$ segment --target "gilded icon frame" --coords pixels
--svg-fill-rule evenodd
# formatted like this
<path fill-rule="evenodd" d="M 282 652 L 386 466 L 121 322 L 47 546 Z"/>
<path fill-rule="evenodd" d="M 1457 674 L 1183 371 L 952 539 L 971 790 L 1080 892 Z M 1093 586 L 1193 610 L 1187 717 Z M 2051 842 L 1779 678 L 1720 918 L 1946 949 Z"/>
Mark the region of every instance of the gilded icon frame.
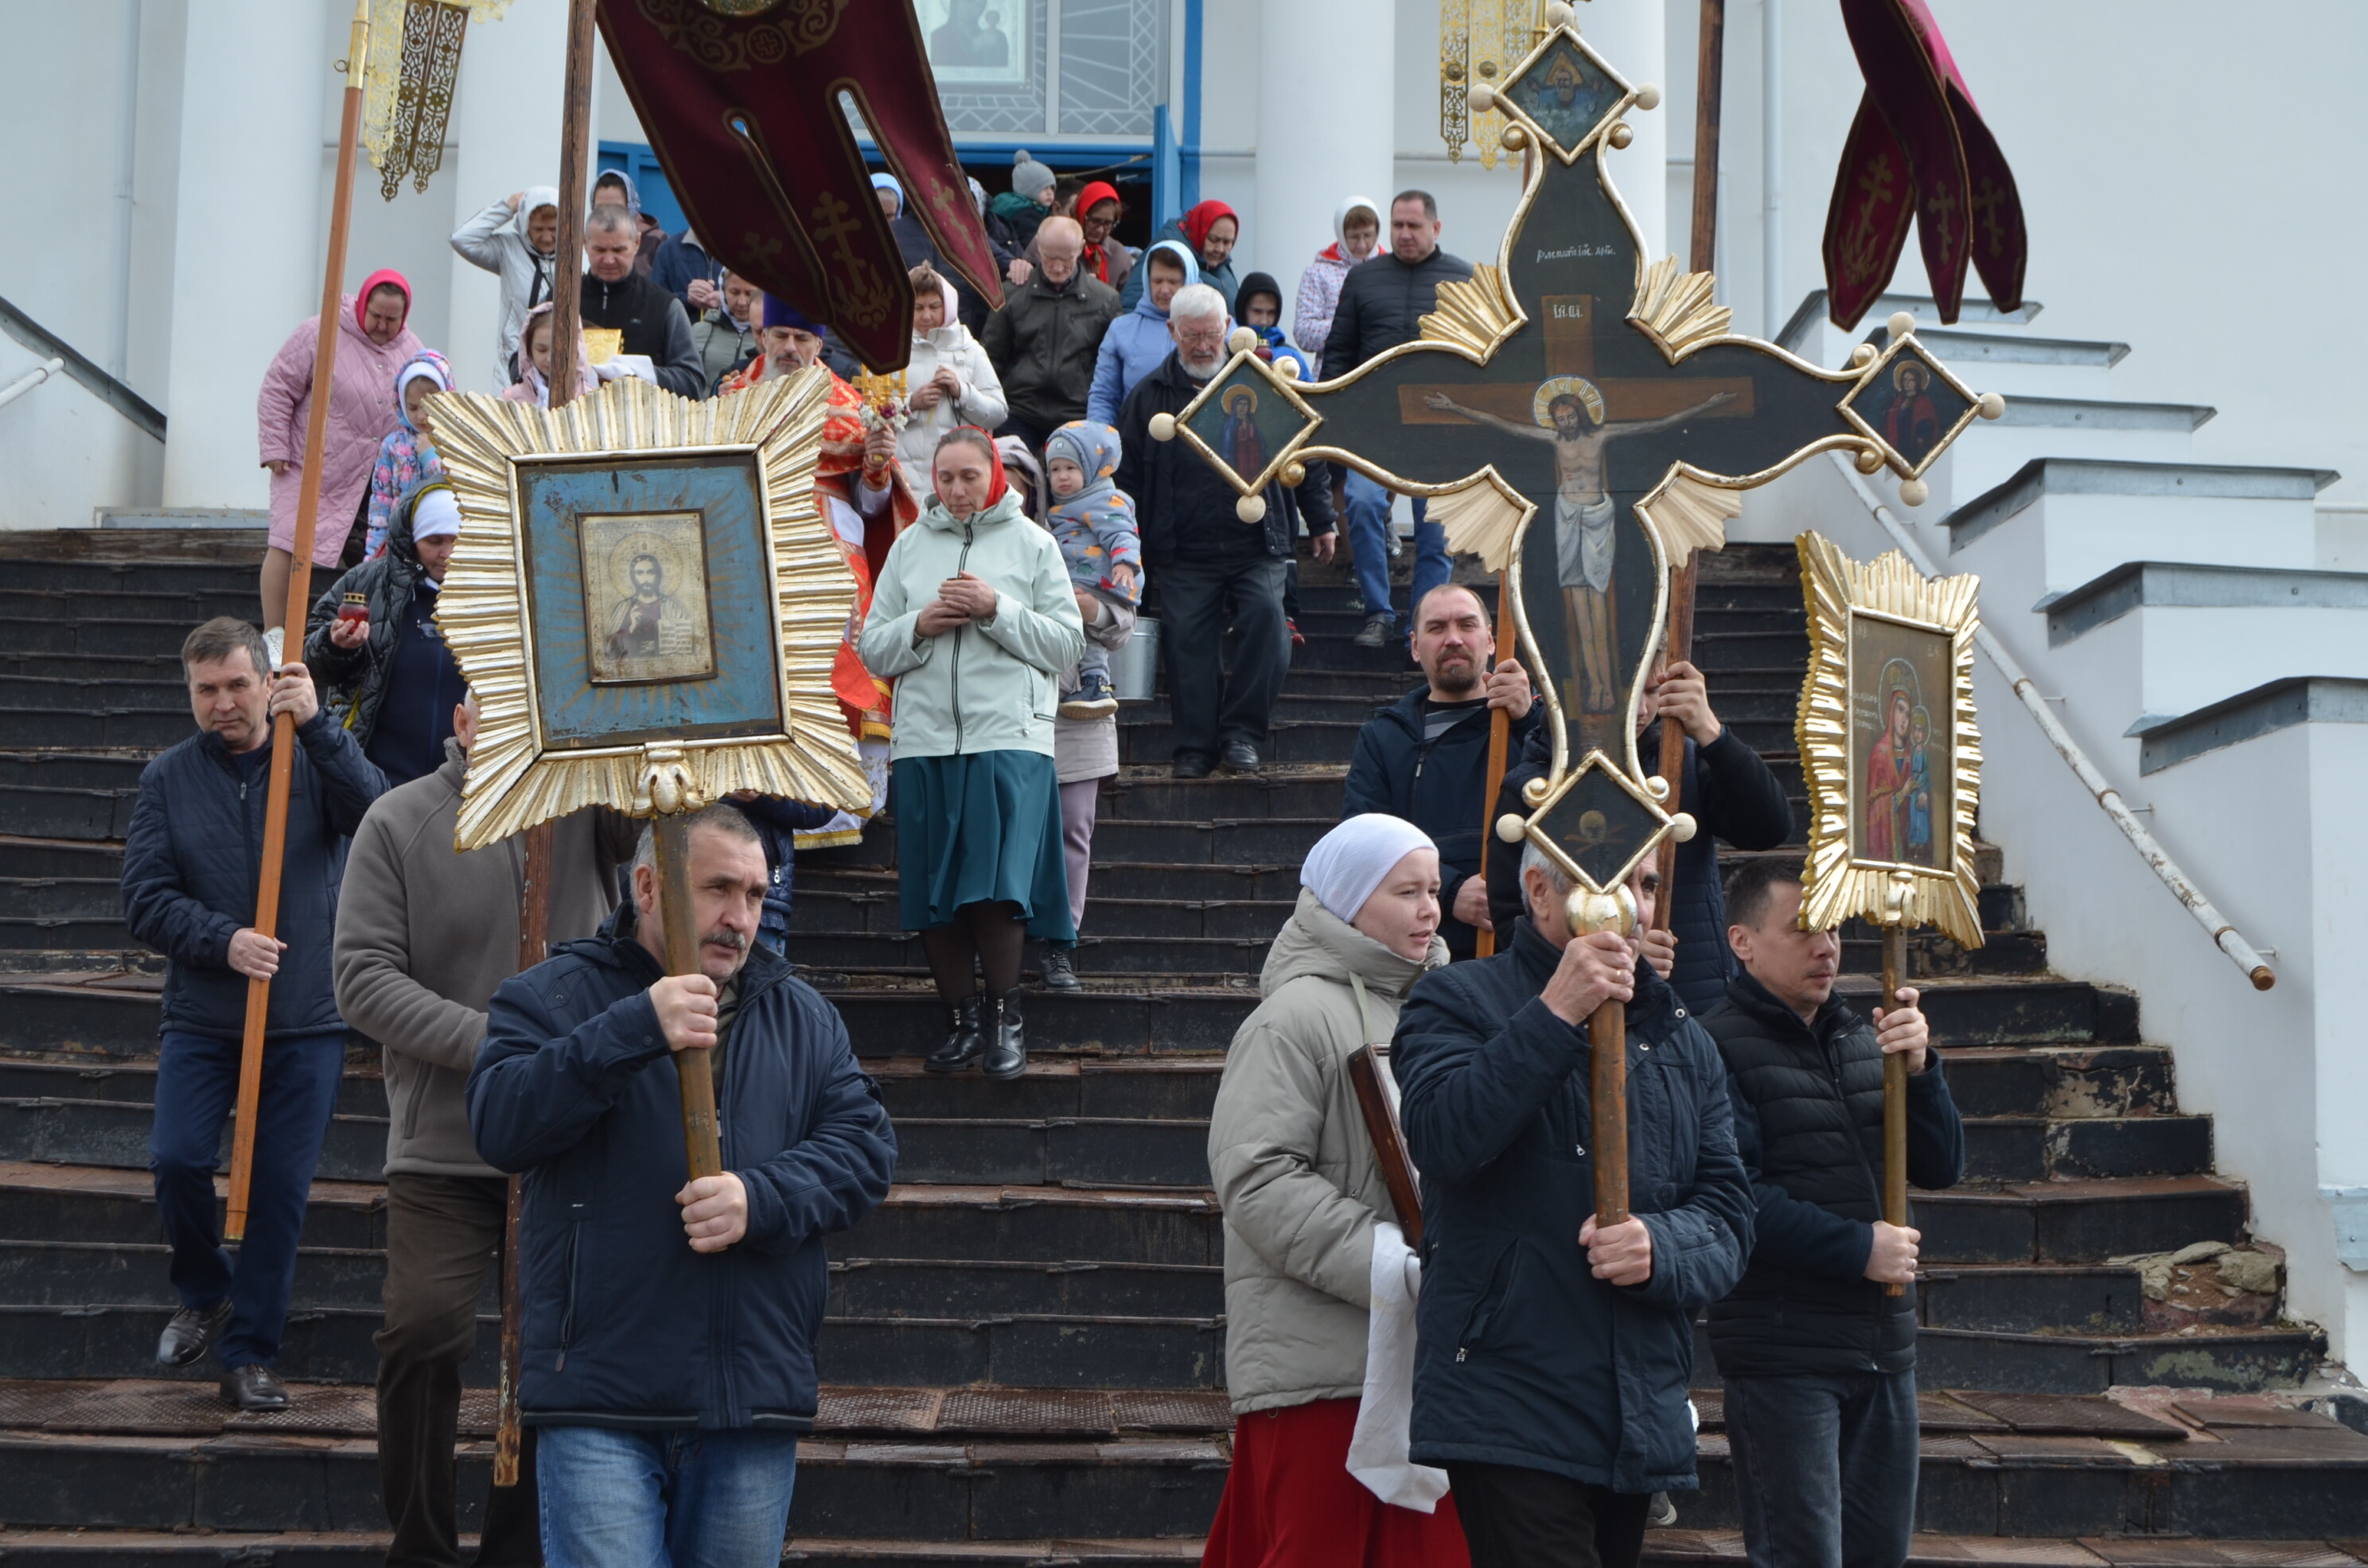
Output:
<path fill-rule="evenodd" d="M 479 717 L 454 837 L 459 849 L 475 848 L 589 805 L 604 805 L 642 816 L 689 810 L 743 790 L 860 812 L 870 809 L 872 795 L 830 685 L 831 670 L 851 614 L 857 585 L 813 495 L 828 372 L 812 369 L 720 399 L 691 401 L 627 377 L 553 411 L 479 394 L 436 394 L 428 407 L 463 521 L 436 616 L 478 702 Z M 673 738 L 620 730 L 616 743 L 558 744 L 539 667 L 531 566 L 536 548 L 521 483 L 543 465 L 682 466 L 755 468 L 757 545 L 772 587 L 763 597 L 773 640 L 774 722 L 758 732 Z M 540 545 L 547 554 L 568 542 L 556 535 Z"/>
<path fill-rule="evenodd" d="M 1876 923 L 1934 926 L 1966 949 L 1983 945 L 1974 852 L 1982 758 L 1972 681 L 1980 580 L 1972 574 L 1928 579 L 1896 551 L 1861 564 L 1818 534 L 1807 531 L 1796 540 L 1812 650 L 1794 726 L 1811 815 L 1800 924 L 1805 930 L 1828 930 L 1855 916 Z M 1861 621 L 1930 635 L 1944 643 L 1948 752 L 1930 805 L 1932 864 L 1861 854 L 1861 824 L 1869 810 L 1865 782 L 1853 750 L 1862 682 L 1853 672 L 1853 643 Z M 1938 795 L 1945 779 L 1946 810 Z"/>

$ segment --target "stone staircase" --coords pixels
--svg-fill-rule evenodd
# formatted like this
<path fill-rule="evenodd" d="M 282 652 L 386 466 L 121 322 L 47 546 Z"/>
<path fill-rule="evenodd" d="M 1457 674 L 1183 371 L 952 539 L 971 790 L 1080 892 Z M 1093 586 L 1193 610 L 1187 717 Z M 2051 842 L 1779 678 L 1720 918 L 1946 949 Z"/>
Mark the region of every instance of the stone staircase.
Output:
<path fill-rule="evenodd" d="M 1124 772 L 1106 790 L 1076 994 L 1029 998 L 1036 1060 L 1015 1084 L 927 1077 L 916 1060 L 943 1029 L 916 944 L 898 930 L 885 836 L 801 862 L 793 957 L 843 1013 L 897 1120 L 904 1158 L 890 1201 L 835 1244 L 818 1431 L 805 1446 L 787 1558 L 818 1565 L 1194 1562 L 1228 1462 L 1220 1230 L 1202 1152 L 1223 1049 L 1254 1003 L 1264 945 L 1292 907 L 1299 857 L 1331 823 L 1357 725 L 1413 681 L 1393 655 L 1354 649 L 1345 579 L 1310 571 L 1299 650 L 1264 778 L 1169 780 L 1161 709 L 1122 714 Z M 372 1049 L 354 1051 L 309 1216 L 283 1370 L 302 1386 L 287 1415 L 233 1416 L 203 1377 L 160 1375 L 151 1349 L 172 1304 L 144 1168 L 160 964 L 130 947 L 114 898 L 121 834 L 143 756 L 188 732 L 173 651 L 196 619 L 251 610 L 253 539 L 123 532 L 111 538 L 0 536 L 0 1559 L 12 1563 L 364 1562 L 382 1551 L 370 1392 L 382 1256 L 384 1101 Z M 1918 1202 L 1925 1241 L 1921 1558 L 2016 1564 L 2353 1564 L 2332 1542 L 2368 1536 L 2368 1441 L 2314 1407 L 2321 1335 L 2279 1317 L 2277 1254 L 2248 1241 L 2246 1190 L 2213 1174 L 2210 1119 L 2180 1113 L 2169 1052 L 2145 1040 L 2135 995 L 2055 976 L 1993 850 L 1985 857 L 1983 949 L 1920 937 L 1912 960 L 1969 1125 L 1969 1182 Z M 1789 550 L 1741 547 L 1706 561 L 1697 644 L 1719 711 L 1798 789 L 1790 725 L 1806 642 Z M 1703 1486 L 1648 1550 L 1656 1561 L 1741 1559 L 1713 1367 L 1697 1356 Z M 460 1457 L 472 1517 L 489 1481 L 495 1316 L 485 1300 Z M 1848 932 L 1846 991 L 1873 994 L 1873 933 Z"/>

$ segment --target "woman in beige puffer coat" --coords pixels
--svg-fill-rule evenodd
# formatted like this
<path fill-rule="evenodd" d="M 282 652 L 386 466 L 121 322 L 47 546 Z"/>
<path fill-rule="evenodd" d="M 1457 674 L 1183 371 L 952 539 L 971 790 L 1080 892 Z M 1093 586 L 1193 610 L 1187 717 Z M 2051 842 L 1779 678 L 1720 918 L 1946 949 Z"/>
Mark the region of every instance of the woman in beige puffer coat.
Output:
<path fill-rule="evenodd" d="M 1429 1514 L 1385 1505 L 1348 1473 L 1347 1460 L 1364 1383 L 1377 1234 L 1394 1213 L 1348 1068 L 1359 1047 L 1389 1040 L 1405 995 L 1423 974 L 1448 962 L 1439 936 L 1437 850 L 1417 827 L 1376 812 L 1348 819 L 1319 842 L 1304 861 L 1298 906 L 1272 944 L 1260 980 L 1263 1001 L 1233 1039 L 1212 1117 L 1208 1157 L 1224 1222 L 1227 1386 L 1236 1420 L 1234 1459 L 1202 1568 L 1248 1568 L 1260 1563 L 1463 1564 L 1466 1548 L 1451 1506 Z"/>

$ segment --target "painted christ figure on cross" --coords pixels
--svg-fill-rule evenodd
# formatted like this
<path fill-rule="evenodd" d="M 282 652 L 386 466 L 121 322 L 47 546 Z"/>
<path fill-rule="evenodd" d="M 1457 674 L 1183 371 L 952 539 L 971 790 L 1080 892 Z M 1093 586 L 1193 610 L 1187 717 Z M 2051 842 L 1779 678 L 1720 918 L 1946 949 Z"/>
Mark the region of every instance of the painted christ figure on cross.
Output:
<path fill-rule="evenodd" d="M 1619 678 L 1613 572 L 1616 558 L 1615 506 L 1605 485 L 1605 450 L 1614 439 L 1667 431 L 1736 399 L 1734 392 L 1718 392 L 1685 409 L 1657 419 L 1610 422 L 1601 391 L 1583 377 L 1553 376 L 1539 386 L 1532 400 L 1533 424 L 1527 426 L 1463 403 L 1442 391 L 1425 394 L 1425 406 L 1494 427 L 1508 436 L 1552 444 L 1556 475 L 1554 512 L 1556 580 L 1565 609 L 1565 632 L 1570 661 L 1563 697 L 1568 712 L 1599 722 L 1616 718 L 1624 705 L 1625 691 Z"/>

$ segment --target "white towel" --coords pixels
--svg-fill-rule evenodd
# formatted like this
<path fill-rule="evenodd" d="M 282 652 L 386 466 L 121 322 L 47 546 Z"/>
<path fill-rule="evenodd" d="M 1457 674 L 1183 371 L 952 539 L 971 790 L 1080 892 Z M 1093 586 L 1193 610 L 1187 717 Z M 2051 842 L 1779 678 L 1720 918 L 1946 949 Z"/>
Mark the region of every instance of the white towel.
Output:
<path fill-rule="evenodd" d="M 1419 1285 L 1419 1265 L 1396 1224 L 1383 1221 L 1375 1228 L 1370 1278 L 1372 1299 L 1365 1381 L 1346 1465 L 1351 1474 L 1383 1502 L 1429 1515 L 1450 1487 L 1445 1471 L 1409 1462 L 1412 1381 L 1417 1336 L 1415 1309 Z"/>

